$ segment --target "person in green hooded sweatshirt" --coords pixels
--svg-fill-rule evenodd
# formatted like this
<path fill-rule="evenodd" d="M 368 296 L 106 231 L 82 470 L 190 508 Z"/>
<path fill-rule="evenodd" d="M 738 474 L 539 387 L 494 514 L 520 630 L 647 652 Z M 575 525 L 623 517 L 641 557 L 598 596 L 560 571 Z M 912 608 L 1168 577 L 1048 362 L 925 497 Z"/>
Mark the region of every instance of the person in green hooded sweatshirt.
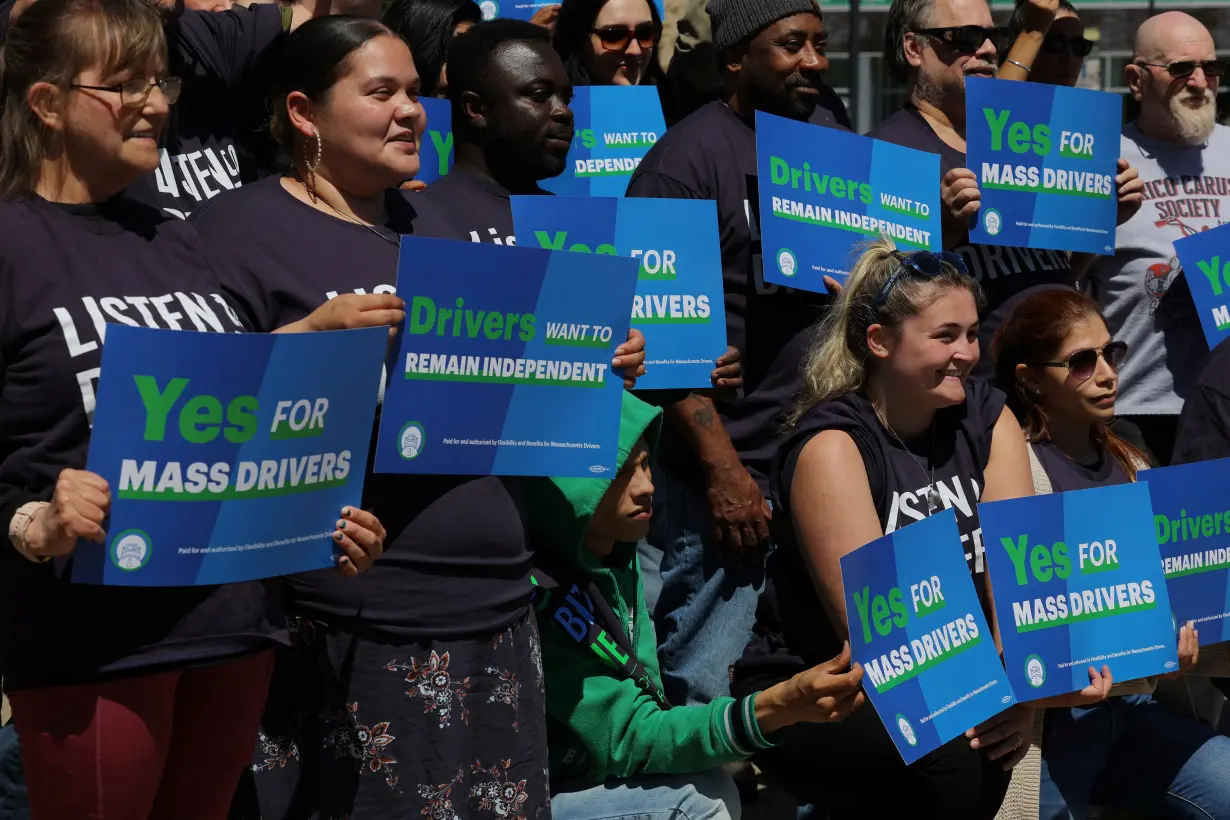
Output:
<path fill-rule="evenodd" d="M 738 820 L 741 805 L 733 782 L 720 768 L 770 746 L 773 732 L 798 722 L 838 722 L 863 705 L 862 667 L 850 664 L 848 644 L 839 657 L 742 699 L 720 698 L 706 705 L 671 707 L 662 694 L 654 630 L 643 596 L 635 544 L 648 532 L 654 489 L 649 468 L 661 427 L 661 411 L 626 393 L 623 398 L 617 473 L 613 479 L 555 478 L 526 483 L 525 494 L 531 536 L 535 545 L 535 606 L 540 627 L 546 694 L 553 817 L 557 820 L 584 820 L 657 817 L 682 820 Z"/>

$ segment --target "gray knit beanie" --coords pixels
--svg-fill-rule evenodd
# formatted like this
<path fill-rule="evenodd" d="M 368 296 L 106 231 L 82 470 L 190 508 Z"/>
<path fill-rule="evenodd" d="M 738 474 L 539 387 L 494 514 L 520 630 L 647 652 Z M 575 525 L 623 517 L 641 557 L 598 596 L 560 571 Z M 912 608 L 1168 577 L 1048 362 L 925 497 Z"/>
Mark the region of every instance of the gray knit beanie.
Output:
<path fill-rule="evenodd" d="M 757 34 L 764 29 L 784 18 L 803 13 L 814 13 L 820 16 L 820 8 L 816 0 L 711 0 L 705 8 L 711 19 L 714 48 L 720 53 Z"/>

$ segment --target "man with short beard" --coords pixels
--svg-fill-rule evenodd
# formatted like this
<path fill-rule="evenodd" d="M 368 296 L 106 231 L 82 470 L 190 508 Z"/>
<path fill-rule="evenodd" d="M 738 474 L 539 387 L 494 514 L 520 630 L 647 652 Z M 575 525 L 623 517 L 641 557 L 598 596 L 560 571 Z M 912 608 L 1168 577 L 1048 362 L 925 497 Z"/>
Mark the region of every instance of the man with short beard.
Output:
<path fill-rule="evenodd" d="M 1138 169 L 1144 184 L 1144 205 L 1137 215 L 1117 230 L 1115 256 L 1100 258 L 1089 275 L 1113 336 L 1130 344 L 1131 352 L 1120 373 L 1118 410 L 1141 427 L 1146 444 L 1163 464 L 1169 462 L 1179 415 L 1207 352 L 1192 298 L 1173 248 L 1174 241 L 1230 221 L 1230 129 L 1216 124 L 1216 92 L 1227 63 L 1218 60 L 1210 32 L 1190 15 L 1172 10 L 1147 19 L 1137 31 L 1133 61 L 1126 69 L 1129 90 L 1140 105 L 1140 115 L 1123 129 L 1120 154 Z"/>

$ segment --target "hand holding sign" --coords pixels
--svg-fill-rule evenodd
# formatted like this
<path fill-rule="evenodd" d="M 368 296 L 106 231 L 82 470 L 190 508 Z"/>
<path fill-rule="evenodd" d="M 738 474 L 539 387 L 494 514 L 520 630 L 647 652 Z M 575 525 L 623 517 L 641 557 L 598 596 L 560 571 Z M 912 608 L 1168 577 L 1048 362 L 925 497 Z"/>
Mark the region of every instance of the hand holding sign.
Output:
<path fill-rule="evenodd" d="M 865 695 L 860 688 L 864 673 L 862 666 L 856 663 L 851 664 L 851 649 L 847 640 L 840 655 L 773 686 L 756 696 L 755 705 L 757 721 L 763 733 L 770 734 L 781 728 L 798 723 L 825 723 L 840 722 L 865 704 Z"/>
<path fill-rule="evenodd" d="M 347 505 L 341 512 L 342 518 L 337 521 L 333 537 L 344 554 L 338 558 L 338 567 L 347 577 L 352 577 L 370 568 L 374 562 L 382 553 L 386 532 L 382 524 L 373 514 Z"/>
<path fill-rule="evenodd" d="M 1028 751 L 1034 719 L 1034 709 L 1026 704 L 1016 704 L 967 732 L 966 737 L 971 739 L 970 748 L 977 750 L 983 750 L 990 761 L 1002 761 L 1003 770 L 1008 771 L 1015 767 L 1025 756 Z"/>
<path fill-rule="evenodd" d="M 1125 159 L 1119 158 L 1117 165 L 1118 173 L 1115 179 L 1118 196 L 1117 225 L 1123 225 L 1132 219 L 1139 210 L 1143 203 L 1144 184 L 1137 170 Z"/>
<path fill-rule="evenodd" d="M 981 192 L 974 172 L 966 168 L 954 168 L 945 175 L 941 182 L 941 200 L 944 206 L 943 215 L 947 224 L 954 229 L 967 230 L 970 221 L 979 211 L 981 200 Z"/>
<path fill-rule="evenodd" d="M 396 328 L 405 318 L 405 301 L 393 294 L 343 294 L 326 302 L 303 319 L 277 329 L 275 333 L 315 332 L 389 326 L 390 339 L 396 335 Z"/>
<path fill-rule="evenodd" d="M 645 375 L 646 371 L 644 364 L 646 356 L 645 338 L 641 331 L 631 327 L 628 332 L 627 341 L 619 346 L 615 352 L 615 357 L 612 362 L 612 369 L 622 369 L 625 389 L 631 390 L 635 388 L 636 382 L 639 377 Z"/>
<path fill-rule="evenodd" d="M 50 504 L 39 510 L 31 520 L 25 536 L 26 551 L 32 556 L 41 560 L 69 555 L 75 549 L 79 538 L 103 544 L 106 537 L 102 524 L 109 512 L 111 499 L 108 482 L 93 472 L 66 469 L 59 474 Z"/>

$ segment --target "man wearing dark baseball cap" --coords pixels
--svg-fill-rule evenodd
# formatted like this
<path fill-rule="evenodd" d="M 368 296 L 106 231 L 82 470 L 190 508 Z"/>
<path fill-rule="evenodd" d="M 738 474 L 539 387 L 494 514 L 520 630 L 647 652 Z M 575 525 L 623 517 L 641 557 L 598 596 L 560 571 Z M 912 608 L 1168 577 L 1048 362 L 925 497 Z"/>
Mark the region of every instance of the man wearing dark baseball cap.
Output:
<path fill-rule="evenodd" d="M 640 394 L 665 408 L 667 424 L 653 481 L 659 488 L 644 564 L 651 563 L 661 549 L 662 591 L 654 609 L 666 698 L 673 704 L 706 703 L 729 694 L 727 667 L 740 657 L 751 634 L 758 597 L 764 586 L 764 559 L 769 543 L 768 471 L 778 440 L 776 419 L 795 390 L 803 332 L 816 320 L 828 297 L 766 283 L 762 275 L 754 124 L 756 110 L 836 128 L 834 117 L 817 105 L 825 89 L 827 33 L 814 0 L 713 0 L 707 5 L 724 82 L 723 95 L 672 127 L 644 159 L 630 181 L 627 196 L 710 199 L 717 202 L 729 344 L 743 352 L 744 389 L 738 398 L 724 400 L 695 395 Z"/>

